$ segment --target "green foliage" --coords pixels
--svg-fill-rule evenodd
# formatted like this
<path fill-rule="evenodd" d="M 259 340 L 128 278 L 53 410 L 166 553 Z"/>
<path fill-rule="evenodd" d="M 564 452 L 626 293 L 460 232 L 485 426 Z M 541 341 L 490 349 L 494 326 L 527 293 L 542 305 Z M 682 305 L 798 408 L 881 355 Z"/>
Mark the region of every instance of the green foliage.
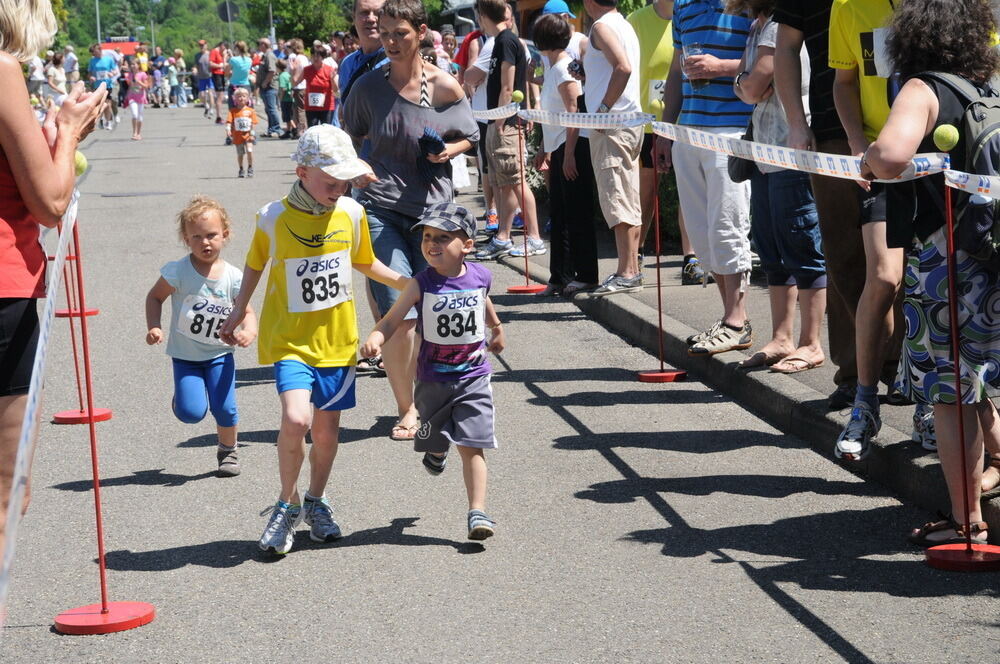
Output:
<path fill-rule="evenodd" d="M 326 39 L 334 30 L 347 30 L 350 25 L 350 15 L 353 4 L 352 0 L 269 0 L 244 0 L 245 16 L 251 24 L 264 34 L 269 30 L 268 8 L 270 4 L 274 16 L 276 36 L 282 38 L 300 37 L 307 45 L 314 39 Z"/>

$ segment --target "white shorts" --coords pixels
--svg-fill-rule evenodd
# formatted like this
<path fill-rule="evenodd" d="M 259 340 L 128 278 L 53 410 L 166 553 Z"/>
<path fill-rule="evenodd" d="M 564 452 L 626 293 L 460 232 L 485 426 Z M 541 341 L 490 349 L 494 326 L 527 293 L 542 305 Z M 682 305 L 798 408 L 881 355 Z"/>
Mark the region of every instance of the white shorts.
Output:
<path fill-rule="evenodd" d="M 677 182 L 678 193 L 686 231 L 695 252 L 706 270 L 716 274 L 725 275 L 745 273 L 751 270 L 749 203 L 749 182 L 735 183 L 728 177 L 727 155 L 675 141 L 672 148 L 672 160 Z M 742 137 L 743 129 L 695 127 L 700 130 L 722 136 L 738 139 Z"/>

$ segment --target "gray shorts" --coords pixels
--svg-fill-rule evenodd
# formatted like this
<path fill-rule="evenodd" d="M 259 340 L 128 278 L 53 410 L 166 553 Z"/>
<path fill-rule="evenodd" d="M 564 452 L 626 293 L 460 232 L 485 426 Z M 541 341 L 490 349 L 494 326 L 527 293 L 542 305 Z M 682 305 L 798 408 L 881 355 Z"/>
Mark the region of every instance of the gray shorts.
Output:
<path fill-rule="evenodd" d="M 495 449 L 497 444 L 494 434 L 494 409 L 490 374 L 448 382 L 416 381 L 414 399 L 421 421 L 421 425 L 414 439 L 414 451 L 421 452 L 446 453 L 452 444 L 483 449 Z"/>

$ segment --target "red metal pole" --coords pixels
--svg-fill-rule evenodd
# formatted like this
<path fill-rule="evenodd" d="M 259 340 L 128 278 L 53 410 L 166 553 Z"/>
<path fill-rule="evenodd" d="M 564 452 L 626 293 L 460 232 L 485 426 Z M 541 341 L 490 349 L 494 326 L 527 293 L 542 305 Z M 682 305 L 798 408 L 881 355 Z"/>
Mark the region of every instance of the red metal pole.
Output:
<path fill-rule="evenodd" d="M 71 346 L 73 355 L 79 406 L 80 412 L 84 413 L 84 406 L 83 391 L 79 363 L 79 358 L 77 346 L 75 324 L 73 320 L 75 311 L 80 311 L 76 307 L 74 302 L 72 285 L 71 272 L 64 262 L 63 271 L 64 284 L 66 291 L 66 296 L 67 306 L 69 313 L 69 324 L 71 340 Z"/>
<path fill-rule="evenodd" d="M 109 613 L 103 525 L 98 460 L 96 429 L 95 419 L 92 415 L 88 420 L 89 434 L 91 451 L 98 552 L 102 613 Z M 81 314 L 80 319 L 87 404 L 88 412 L 93 415 L 94 407 L 92 377 L 87 316 Z M 77 302 L 81 312 L 86 310 L 83 276 L 80 257 L 82 256 L 77 223 L 73 229 L 73 242 L 77 258 L 75 262 L 77 294 Z"/>
<path fill-rule="evenodd" d="M 659 176 L 659 169 L 654 165 L 654 216 L 655 250 L 657 258 L 656 266 L 657 284 L 658 332 L 658 349 L 661 374 L 665 370 L 664 359 L 663 326 L 661 271 L 661 265 L 662 261 L 661 252 L 660 221 Z M 641 273 L 642 266 L 640 264 L 639 269 Z"/>
<path fill-rule="evenodd" d="M 525 171 L 524 154 L 525 150 L 524 145 L 525 141 L 523 128 L 518 121 L 519 151 L 520 184 L 521 194 L 520 201 L 523 209 L 525 198 Z M 525 272 L 524 273 L 526 286 L 530 285 L 529 275 L 528 246 L 528 230 L 526 222 L 523 232 Z M 522 209 L 522 215 L 527 216 L 527 210 Z"/>
<path fill-rule="evenodd" d="M 967 458 L 963 415 L 962 410 L 962 399 L 957 296 L 957 262 L 953 236 L 954 226 L 951 196 L 951 189 L 946 182 L 944 188 L 945 212 L 946 216 L 948 281 L 951 344 L 955 377 L 956 409 L 961 457 L 964 519 L 966 540 L 966 551 L 971 554 L 972 550 L 972 543 L 970 521 L 970 508 L 968 496 Z"/>

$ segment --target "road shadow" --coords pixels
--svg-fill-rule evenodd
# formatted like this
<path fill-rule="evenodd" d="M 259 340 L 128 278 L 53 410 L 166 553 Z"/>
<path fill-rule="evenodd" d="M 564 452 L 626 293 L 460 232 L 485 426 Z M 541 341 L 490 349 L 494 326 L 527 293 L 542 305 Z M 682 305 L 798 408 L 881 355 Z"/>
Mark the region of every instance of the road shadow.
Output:
<path fill-rule="evenodd" d="M 237 369 L 235 373 L 236 387 L 242 387 L 274 383 L 274 370 L 272 366 L 260 366 L 248 368 Z"/>
<path fill-rule="evenodd" d="M 722 403 L 727 400 L 719 393 L 703 389 L 699 390 L 678 388 L 672 388 L 668 390 L 623 390 L 611 392 L 603 391 L 583 391 L 565 395 L 549 397 L 533 397 L 527 400 L 529 404 L 541 406 L 589 407 L 631 405 L 704 404 Z"/>
<path fill-rule="evenodd" d="M 579 309 L 574 308 L 572 311 L 558 312 L 526 311 L 508 311 L 504 313 L 503 320 L 506 324 L 515 321 L 528 321 L 559 322 L 564 323 L 569 321 L 582 320 L 588 320 L 588 316 Z M 562 302 L 565 300 L 559 299 L 551 299 L 552 302 Z M 491 298 L 496 299 L 493 295 Z"/>
<path fill-rule="evenodd" d="M 512 369 L 498 357 L 497 361 L 507 370 L 495 372 L 491 382 L 540 383 L 570 381 L 576 382 L 587 381 L 614 382 L 635 382 L 635 372 L 623 368 L 613 367 L 600 367 L 577 369 Z"/>
<path fill-rule="evenodd" d="M 342 445 L 369 439 L 388 438 L 397 418 L 392 416 L 378 416 L 371 428 L 367 429 L 341 427 L 339 441 Z M 257 431 L 238 431 L 238 442 L 241 446 L 250 443 L 257 443 L 276 444 L 279 430 L 261 430 Z M 189 439 L 178 444 L 178 448 L 194 448 L 215 447 L 218 443 L 218 436 L 214 433 L 206 433 Z M 307 432 L 306 437 L 307 444 L 311 444 L 311 435 Z"/>
<path fill-rule="evenodd" d="M 250 443 L 263 443 L 276 444 L 278 432 L 277 430 L 260 430 L 258 431 L 238 431 L 237 438 L 240 446 Z M 177 444 L 177 448 L 191 448 L 214 447 L 218 445 L 218 437 L 216 433 L 209 433 L 193 437 L 187 440 Z"/>
<path fill-rule="evenodd" d="M 232 568 L 250 561 L 267 562 L 278 562 L 286 557 L 269 555 L 260 550 L 255 540 L 246 539 L 242 540 L 221 540 L 143 552 L 135 552 L 128 550 L 118 550 L 107 552 L 105 558 L 108 569 L 119 571 L 159 572 L 176 570 L 191 565 L 215 568 Z M 408 534 L 404 530 L 414 527 L 419 517 L 401 517 L 393 519 L 388 525 L 350 533 L 333 543 L 316 543 L 311 541 L 307 530 L 297 530 L 292 551 L 287 555 L 292 557 L 335 548 L 376 545 L 417 546 L 438 546 L 449 547 L 461 554 L 473 554 L 485 551 L 485 546 L 475 542 L 461 542 L 442 538 Z"/>
<path fill-rule="evenodd" d="M 567 436 L 554 439 L 554 448 L 564 450 L 585 450 L 610 451 L 616 448 L 652 449 L 703 454 L 709 454 L 758 447 L 773 449 L 796 449 L 804 447 L 805 443 L 787 435 L 745 430 L 697 430 L 693 431 L 625 432 L 596 434 L 588 432 L 583 434 Z"/>
<path fill-rule="evenodd" d="M 149 469 L 151 470 L 136 471 L 129 475 L 110 478 L 102 478 L 100 482 L 101 488 L 120 486 L 151 486 L 174 487 L 183 486 L 189 482 L 218 476 L 215 470 L 195 475 L 184 475 L 164 472 L 165 469 Z M 92 491 L 94 482 L 90 479 L 60 483 L 49 487 L 55 489 L 68 491 L 83 492 Z"/>

